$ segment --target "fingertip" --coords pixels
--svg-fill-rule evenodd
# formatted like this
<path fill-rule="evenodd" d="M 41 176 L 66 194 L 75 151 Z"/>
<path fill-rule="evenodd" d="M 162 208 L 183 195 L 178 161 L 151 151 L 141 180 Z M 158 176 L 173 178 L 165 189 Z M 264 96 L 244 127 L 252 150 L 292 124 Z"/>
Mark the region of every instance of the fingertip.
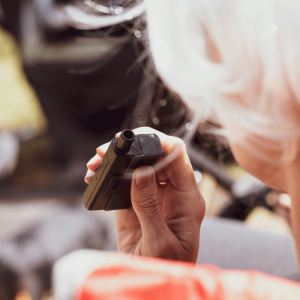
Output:
<path fill-rule="evenodd" d="M 110 142 L 107 143 L 102 145 L 96 149 L 96 151 L 97 155 L 101 157 L 102 158 L 103 158 L 109 146 Z"/>
<path fill-rule="evenodd" d="M 144 167 L 140 167 L 134 170 L 133 175 L 133 179 L 135 182 L 136 186 L 140 189 L 144 189 L 148 187 L 153 183 L 151 182 L 155 182 L 155 175 L 153 167 L 149 166 L 142 166 Z"/>
<path fill-rule="evenodd" d="M 102 149 L 101 148 L 97 148 L 96 151 L 97 155 L 102 158 L 104 157 L 105 153 L 106 152 Z"/>
<path fill-rule="evenodd" d="M 96 172 L 100 164 L 100 163 L 97 165 L 87 165 L 88 170 L 93 171 L 91 172 Z"/>
<path fill-rule="evenodd" d="M 95 173 L 93 171 L 89 170 L 88 170 L 86 174 L 85 179 L 84 179 L 87 184 L 89 184 L 91 181 Z"/>
<path fill-rule="evenodd" d="M 88 166 L 86 167 L 93 166 L 94 166 L 98 167 L 102 160 L 102 156 L 101 158 L 97 153 L 95 156 L 90 159 L 86 165 Z"/>
<path fill-rule="evenodd" d="M 85 183 L 90 184 L 90 183 L 92 179 L 92 177 L 85 177 L 84 179 Z"/>

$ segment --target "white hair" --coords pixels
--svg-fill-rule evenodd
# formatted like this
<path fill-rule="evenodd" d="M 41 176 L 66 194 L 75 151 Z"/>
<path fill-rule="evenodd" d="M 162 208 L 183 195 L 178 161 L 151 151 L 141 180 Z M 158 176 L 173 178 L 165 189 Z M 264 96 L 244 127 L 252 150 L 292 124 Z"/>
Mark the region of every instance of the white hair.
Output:
<path fill-rule="evenodd" d="M 146 9 L 150 49 L 158 72 L 166 84 L 184 100 L 191 109 L 199 113 L 204 112 L 203 117 L 208 117 L 208 113 L 214 113 L 223 126 L 229 129 L 229 138 L 232 143 L 238 140 L 251 136 L 259 141 L 259 136 L 269 139 L 270 143 L 263 145 L 272 147 L 279 141 L 286 145 L 300 137 L 300 2 L 296 0 L 146 0 Z"/>

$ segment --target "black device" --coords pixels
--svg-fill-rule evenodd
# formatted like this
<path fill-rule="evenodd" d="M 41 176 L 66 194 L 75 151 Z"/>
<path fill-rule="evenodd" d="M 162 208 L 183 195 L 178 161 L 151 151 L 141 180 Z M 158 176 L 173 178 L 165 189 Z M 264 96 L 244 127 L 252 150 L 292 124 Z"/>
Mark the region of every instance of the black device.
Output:
<path fill-rule="evenodd" d="M 151 165 L 155 164 L 163 153 L 163 151 L 160 140 L 156 134 L 141 134 L 135 135 L 133 131 L 126 129 L 121 132 L 119 137 L 112 140 L 91 182 L 83 195 L 85 206 L 88 210 L 113 210 L 129 208 L 131 205 L 131 199 L 130 195 L 132 175 L 133 171 L 140 166 Z"/>

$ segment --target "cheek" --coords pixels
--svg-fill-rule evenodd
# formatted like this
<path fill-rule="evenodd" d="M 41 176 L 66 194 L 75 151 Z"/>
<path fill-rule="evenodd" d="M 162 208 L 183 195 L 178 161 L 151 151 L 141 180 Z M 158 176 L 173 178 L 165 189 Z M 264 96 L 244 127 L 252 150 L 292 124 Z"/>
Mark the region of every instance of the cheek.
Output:
<path fill-rule="evenodd" d="M 246 151 L 245 149 L 237 144 L 231 145 L 231 147 L 233 154 L 238 164 L 246 171 L 267 185 L 275 189 L 282 191 L 286 191 L 286 187 L 284 174 L 282 166 L 272 164 L 259 159 L 259 158 Z"/>

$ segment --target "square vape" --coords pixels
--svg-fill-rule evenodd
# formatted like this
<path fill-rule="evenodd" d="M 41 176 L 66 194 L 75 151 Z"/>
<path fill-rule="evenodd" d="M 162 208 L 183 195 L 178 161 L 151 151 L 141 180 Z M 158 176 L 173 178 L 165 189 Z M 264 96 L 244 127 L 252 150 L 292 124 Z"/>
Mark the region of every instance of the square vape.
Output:
<path fill-rule="evenodd" d="M 150 165 L 154 165 L 162 155 L 163 151 L 159 138 L 156 134 L 141 134 L 135 135 L 133 131 L 126 129 L 121 132 L 120 138 L 114 138 L 111 142 L 91 182 L 83 195 L 85 206 L 88 210 L 113 210 L 129 208 L 131 205 L 131 199 L 130 195 L 132 174 L 135 169 L 141 166 Z"/>

